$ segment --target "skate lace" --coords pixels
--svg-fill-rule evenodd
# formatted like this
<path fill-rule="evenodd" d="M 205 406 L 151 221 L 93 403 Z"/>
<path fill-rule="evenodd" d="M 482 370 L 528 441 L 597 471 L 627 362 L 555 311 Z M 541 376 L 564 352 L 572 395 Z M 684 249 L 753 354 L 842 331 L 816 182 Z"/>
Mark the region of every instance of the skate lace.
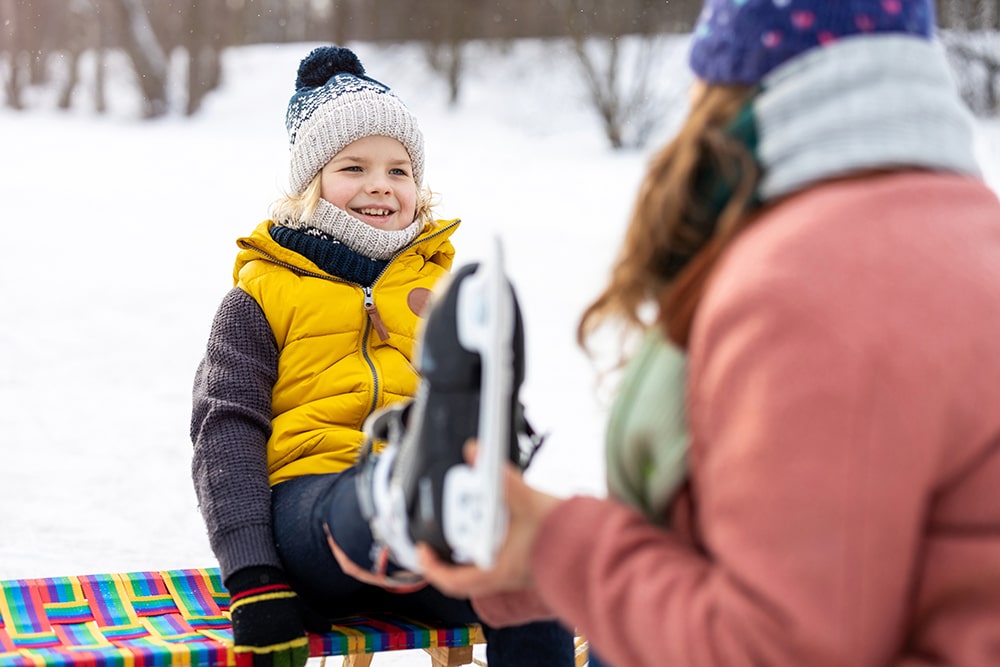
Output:
<path fill-rule="evenodd" d="M 516 429 L 519 454 L 519 458 L 517 464 L 520 470 L 526 470 L 532 462 L 548 436 L 548 434 L 539 434 L 523 414 L 523 407 L 519 405 L 518 410 L 519 413 L 517 419 L 520 427 Z"/>
<path fill-rule="evenodd" d="M 372 414 L 366 421 L 363 427 L 364 438 L 356 458 L 356 464 L 361 464 L 368 460 L 374 453 L 375 442 L 382 442 L 389 443 L 402 441 L 407 417 L 414 399 L 407 400 L 388 406 Z"/>

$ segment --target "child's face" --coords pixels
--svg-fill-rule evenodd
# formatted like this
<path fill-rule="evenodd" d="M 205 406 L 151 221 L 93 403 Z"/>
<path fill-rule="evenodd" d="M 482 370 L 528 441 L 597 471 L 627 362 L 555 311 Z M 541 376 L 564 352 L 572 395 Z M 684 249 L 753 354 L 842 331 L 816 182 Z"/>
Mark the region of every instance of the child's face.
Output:
<path fill-rule="evenodd" d="M 330 160 L 323 168 L 321 174 L 321 198 L 373 227 L 392 231 L 403 229 L 412 223 L 415 217 L 417 193 L 409 154 L 399 141 L 385 136 L 368 136 L 350 143 Z"/>

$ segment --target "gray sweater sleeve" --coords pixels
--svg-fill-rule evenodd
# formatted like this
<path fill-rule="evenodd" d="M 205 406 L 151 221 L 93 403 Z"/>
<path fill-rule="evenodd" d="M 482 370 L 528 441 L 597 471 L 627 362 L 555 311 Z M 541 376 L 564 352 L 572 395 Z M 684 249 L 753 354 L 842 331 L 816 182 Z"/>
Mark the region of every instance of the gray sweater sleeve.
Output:
<path fill-rule="evenodd" d="M 259 305 L 241 289 L 234 288 L 224 298 L 213 321 L 205 355 L 196 372 L 193 390 L 193 407 L 190 430 L 193 446 L 192 475 L 200 509 L 205 521 L 211 546 L 219 562 L 223 579 L 243 568 L 256 565 L 281 566 L 274 542 L 271 518 L 271 495 L 267 472 L 266 443 L 271 431 L 271 411 L 272 389 L 277 376 L 278 350 L 272 331 Z"/>

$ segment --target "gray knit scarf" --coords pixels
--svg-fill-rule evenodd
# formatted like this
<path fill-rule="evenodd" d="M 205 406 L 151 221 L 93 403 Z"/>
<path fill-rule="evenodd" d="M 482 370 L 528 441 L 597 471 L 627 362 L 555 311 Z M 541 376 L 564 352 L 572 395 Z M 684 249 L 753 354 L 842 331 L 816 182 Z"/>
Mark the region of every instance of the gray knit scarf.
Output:
<path fill-rule="evenodd" d="M 974 175 L 980 174 L 974 155 L 972 119 L 957 93 L 941 44 L 903 34 L 846 38 L 830 46 L 810 51 L 774 71 L 763 82 L 763 90 L 752 103 L 759 136 L 757 158 L 764 171 L 759 193 L 764 202 L 786 195 L 821 180 L 863 170 L 909 166 Z"/>

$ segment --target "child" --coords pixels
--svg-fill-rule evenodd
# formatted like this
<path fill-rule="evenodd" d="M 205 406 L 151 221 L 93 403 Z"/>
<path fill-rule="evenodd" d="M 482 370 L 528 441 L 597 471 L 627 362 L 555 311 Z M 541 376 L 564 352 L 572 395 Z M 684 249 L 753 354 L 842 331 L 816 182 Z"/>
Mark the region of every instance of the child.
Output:
<path fill-rule="evenodd" d="M 387 592 L 389 579 L 346 575 L 333 556 L 325 531 L 361 569 L 372 567 L 372 536 L 358 506 L 354 463 L 363 440 L 362 425 L 374 410 L 412 395 L 419 380 L 411 364 L 417 327 L 431 290 L 452 265 L 454 251 L 450 238 L 459 222 L 433 219 L 429 191 L 423 188 L 424 140 L 413 115 L 386 86 L 368 77 L 353 51 L 337 47 L 318 47 L 302 61 L 285 120 L 290 138 L 290 195 L 275 204 L 272 217 L 239 242 L 232 289 L 225 297 L 214 319 L 205 355 L 195 378 L 191 427 L 194 483 L 211 542 L 232 600 L 231 610 L 236 654 L 239 664 L 301 666 L 308 656 L 305 629 L 323 631 L 332 617 L 385 610 L 434 622 L 458 624 L 478 621 L 467 601 L 448 598 L 429 586 Z M 572 635 L 548 621 L 499 631 L 484 626 L 491 665 L 572 665 Z"/>
<path fill-rule="evenodd" d="M 423 573 L 444 591 L 474 596 L 476 608 L 491 623 L 524 621 L 527 599 L 579 630 L 608 664 L 633 667 L 668 665 L 865 666 L 869 665 L 1000 665 L 1000 261 L 1000 202 L 979 176 L 972 143 L 972 125 L 953 84 L 943 49 L 933 40 L 934 16 L 931 0 L 708 0 L 691 40 L 690 65 L 700 80 L 689 116 L 676 138 L 653 157 L 638 196 L 631 223 L 607 286 L 582 317 L 581 341 L 609 322 L 650 332 L 633 358 L 608 424 L 609 498 L 552 498 L 509 474 L 510 536 L 493 572 L 446 565 L 424 550 Z M 642 317 L 650 305 L 659 311 L 655 323 Z"/>

